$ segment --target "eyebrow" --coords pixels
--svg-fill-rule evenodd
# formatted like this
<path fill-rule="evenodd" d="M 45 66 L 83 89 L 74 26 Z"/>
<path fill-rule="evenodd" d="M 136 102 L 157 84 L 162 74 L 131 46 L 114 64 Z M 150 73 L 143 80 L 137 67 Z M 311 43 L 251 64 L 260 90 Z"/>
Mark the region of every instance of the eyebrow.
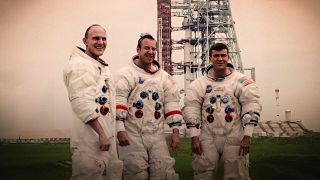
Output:
<path fill-rule="evenodd" d="M 104 40 L 108 39 L 107 38 L 103 36 L 94 36 L 91 38 L 96 39 L 100 39 L 100 38 Z"/>
<path fill-rule="evenodd" d="M 157 49 L 157 47 L 154 47 L 146 45 L 142 47 L 144 48 Z"/>

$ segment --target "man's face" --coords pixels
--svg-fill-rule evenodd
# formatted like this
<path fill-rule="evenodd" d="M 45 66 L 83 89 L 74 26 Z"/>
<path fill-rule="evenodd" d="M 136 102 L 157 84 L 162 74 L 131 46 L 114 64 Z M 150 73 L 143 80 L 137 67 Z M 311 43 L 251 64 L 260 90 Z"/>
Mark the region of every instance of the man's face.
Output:
<path fill-rule="evenodd" d="M 228 62 L 229 58 L 228 54 L 227 49 L 224 49 L 219 51 L 217 50 L 212 50 L 212 54 L 210 58 L 210 61 L 212 65 L 213 65 L 215 70 L 225 70 L 227 67 Z"/>
<path fill-rule="evenodd" d="M 145 65 L 150 65 L 152 63 L 156 56 L 156 42 L 157 41 L 146 38 L 141 41 L 141 47 L 137 49 L 137 52 L 140 59 Z"/>
<path fill-rule="evenodd" d="M 106 46 L 106 33 L 104 29 L 102 27 L 98 26 L 95 26 L 91 27 L 88 33 L 88 37 L 83 39 L 83 41 L 86 46 L 86 54 L 95 59 L 99 58 L 104 53 Z"/>

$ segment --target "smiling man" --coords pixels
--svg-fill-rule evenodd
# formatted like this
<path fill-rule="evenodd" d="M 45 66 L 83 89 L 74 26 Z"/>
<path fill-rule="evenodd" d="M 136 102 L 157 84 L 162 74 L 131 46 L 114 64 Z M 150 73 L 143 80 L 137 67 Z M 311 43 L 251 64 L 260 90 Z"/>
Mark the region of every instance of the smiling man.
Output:
<path fill-rule="evenodd" d="M 257 125 L 260 116 L 261 106 L 259 102 L 259 97 L 258 88 L 253 80 L 246 76 L 234 70 L 232 65 L 228 64 L 229 58 L 229 53 L 227 45 L 222 43 L 216 43 L 210 49 L 209 54 L 211 64 L 207 67 L 205 75 L 192 82 L 186 91 L 184 113 L 187 126 L 190 130 L 190 135 L 192 138 L 192 150 L 194 154 L 194 158 L 192 164 L 194 172 L 194 180 L 206 180 L 213 179 L 221 157 L 224 162 L 224 179 L 250 179 L 248 165 L 248 155 L 250 148 L 250 141 L 253 131 L 254 126 Z"/>
<path fill-rule="evenodd" d="M 105 29 L 98 25 L 91 25 L 87 30 L 83 39 L 83 43 L 85 44 L 86 48 L 85 53 L 91 57 L 92 58 L 98 60 L 100 56 L 102 56 L 105 50 L 107 42 L 106 41 L 106 33 Z"/>
<path fill-rule="evenodd" d="M 114 83 L 107 63 L 99 58 L 104 52 L 106 48 L 106 32 L 104 28 L 99 25 L 94 24 L 86 30 L 83 42 L 86 47 L 85 50 L 79 47 L 75 48 L 69 60 L 69 64 L 64 71 L 64 81 L 68 91 L 69 100 L 73 110 L 73 124 L 71 128 L 71 139 L 70 144 L 72 155 L 72 175 L 71 179 L 83 180 L 92 179 L 101 179 L 120 180 L 122 172 L 122 162 L 118 158 L 116 149 L 115 118 L 115 92 Z"/>
<path fill-rule="evenodd" d="M 117 125 L 117 135 L 119 142 L 119 157 L 124 163 L 124 168 L 123 175 L 125 180 L 146 180 L 150 179 L 169 180 L 177 180 L 178 176 L 173 168 L 175 161 L 169 153 L 164 134 L 164 123 L 168 124 L 172 129 L 171 143 L 170 145 L 172 149 L 176 149 L 180 146 L 179 131 L 182 121 L 182 114 L 179 105 L 179 96 L 176 84 L 172 77 L 161 68 L 158 62 L 154 60 L 156 56 L 156 41 L 151 35 L 146 34 L 139 37 L 137 48 L 137 55 L 134 56 L 128 67 L 126 67 L 118 72 L 116 79 Z"/>

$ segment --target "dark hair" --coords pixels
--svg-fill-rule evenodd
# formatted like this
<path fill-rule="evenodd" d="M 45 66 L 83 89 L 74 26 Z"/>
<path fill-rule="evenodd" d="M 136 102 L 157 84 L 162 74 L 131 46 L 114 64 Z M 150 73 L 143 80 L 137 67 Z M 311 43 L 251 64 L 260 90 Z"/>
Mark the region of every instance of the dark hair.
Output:
<path fill-rule="evenodd" d="M 138 41 L 137 48 L 141 48 L 141 43 L 143 39 L 146 39 L 155 40 L 151 34 L 147 33 L 143 33 L 142 35 L 141 33 L 139 40 Z"/>
<path fill-rule="evenodd" d="M 88 37 L 88 33 L 92 27 L 96 26 L 100 26 L 100 27 L 102 26 L 98 24 L 94 24 L 90 26 L 86 29 L 85 34 L 85 36 L 83 37 L 87 38 Z"/>
<path fill-rule="evenodd" d="M 213 44 L 210 48 L 209 53 L 209 57 L 213 56 L 212 55 L 212 51 L 215 50 L 219 51 L 225 49 L 226 49 L 228 54 L 229 54 L 229 50 L 227 45 L 223 43 L 215 43 L 217 44 Z"/>

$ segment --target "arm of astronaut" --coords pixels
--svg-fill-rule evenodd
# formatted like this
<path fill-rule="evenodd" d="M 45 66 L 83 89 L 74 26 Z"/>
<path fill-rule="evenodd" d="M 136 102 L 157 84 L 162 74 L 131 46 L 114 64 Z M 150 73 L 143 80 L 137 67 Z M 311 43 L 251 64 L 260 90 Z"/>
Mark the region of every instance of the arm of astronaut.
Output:
<path fill-rule="evenodd" d="M 124 121 L 126 120 L 128 113 L 128 98 L 130 93 L 132 89 L 132 84 L 131 86 L 128 71 L 126 75 L 124 72 L 120 72 L 115 76 L 116 88 L 116 128 L 118 132 L 121 131 L 125 131 L 124 125 Z"/>
<path fill-rule="evenodd" d="M 179 129 L 177 128 L 173 128 L 172 130 L 171 143 L 171 145 L 170 143 L 172 149 L 175 150 L 179 148 L 180 146 L 180 140 Z"/>
<path fill-rule="evenodd" d="M 239 80 L 239 82 L 240 82 L 238 87 L 239 93 L 239 100 L 242 105 L 242 114 L 241 114 L 243 126 L 244 126 L 244 134 L 251 137 L 253 132 L 254 127 L 258 124 L 259 118 L 260 120 L 261 105 L 259 101 L 260 96 L 259 94 L 259 90 L 255 82 L 249 78 L 248 77 L 244 77 Z"/>
<path fill-rule="evenodd" d="M 200 136 L 201 113 L 201 112 L 203 100 L 201 93 L 201 87 L 199 86 L 197 81 L 195 81 L 187 88 L 186 93 L 184 99 L 184 106 L 183 110 L 184 114 L 184 118 L 186 122 L 187 128 L 189 128 L 191 137 L 198 136 Z"/>
<path fill-rule="evenodd" d="M 70 102 L 73 110 L 79 119 L 84 123 L 86 123 L 91 120 L 99 117 L 99 114 L 94 110 L 98 107 L 95 101 L 95 97 L 96 93 L 97 83 L 95 79 L 95 75 L 94 70 L 91 70 L 90 68 L 83 65 L 78 65 L 76 66 L 72 66 L 65 74 L 65 81 L 68 92 Z"/>
<path fill-rule="evenodd" d="M 99 119 L 93 119 L 86 123 L 88 124 L 92 127 L 99 136 L 99 149 L 102 151 L 108 151 L 110 147 L 110 141 L 109 141 L 107 136 L 105 134 L 101 125 L 98 120 Z"/>
<path fill-rule="evenodd" d="M 121 73 L 115 77 L 116 87 L 116 126 L 117 136 L 119 143 L 120 146 L 125 146 L 130 145 L 130 144 L 127 132 L 125 131 L 124 122 L 127 118 L 128 112 L 128 98 L 132 88 L 132 85 L 130 85 L 130 80 L 125 74 Z"/>
<path fill-rule="evenodd" d="M 166 123 L 168 124 L 170 128 L 179 130 L 181 128 L 183 119 L 182 114 L 179 103 L 180 99 L 179 95 L 178 88 L 175 82 L 170 75 L 168 78 L 164 86 L 164 107 Z"/>
<path fill-rule="evenodd" d="M 249 153 L 251 144 L 251 137 L 253 133 L 254 127 L 255 126 L 257 125 L 260 118 L 261 106 L 259 102 L 259 90 L 257 86 L 254 81 L 247 77 L 242 77 L 239 81 L 239 100 L 242 105 L 242 114 L 241 114 L 243 126 L 244 126 L 244 136 L 240 144 L 239 155 L 243 156 Z"/>
<path fill-rule="evenodd" d="M 192 152 L 196 154 L 201 155 L 203 151 L 202 148 L 201 142 L 199 136 L 193 136 L 192 138 L 192 142 L 191 146 L 192 148 Z"/>
<path fill-rule="evenodd" d="M 203 99 L 201 93 L 201 87 L 199 86 L 197 81 L 192 82 L 188 88 L 187 88 L 184 100 L 184 105 L 185 105 L 183 110 L 185 119 L 187 126 L 190 130 L 190 135 L 192 138 L 192 142 L 191 147 L 192 145 L 192 151 L 196 154 L 201 155 L 203 151 L 202 152 L 202 147 L 201 142 L 199 137 L 200 135 L 201 114 L 201 108 L 203 101 Z"/>
<path fill-rule="evenodd" d="M 89 125 L 99 136 L 99 146 L 100 150 L 106 151 L 109 149 L 110 143 L 100 124 L 98 119 L 99 117 L 98 113 L 94 110 L 98 107 L 95 101 L 94 101 L 96 93 L 97 83 L 95 79 L 95 71 L 84 65 L 79 65 L 75 66 L 72 66 L 69 71 L 65 75 L 65 81 L 68 91 L 69 97 L 73 110 L 79 119 L 84 123 Z"/>
<path fill-rule="evenodd" d="M 165 116 L 166 122 L 172 130 L 171 143 L 171 148 L 175 150 L 175 149 L 179 148 L 180 144 L 180 140 L 179 131 L 181 128 L 183 119 L 182 114 L 179 103 L 180 102 L 180 98 L 178 88 L 175 82 L 170 75 L 164 85 L 164 106 Z"/>

